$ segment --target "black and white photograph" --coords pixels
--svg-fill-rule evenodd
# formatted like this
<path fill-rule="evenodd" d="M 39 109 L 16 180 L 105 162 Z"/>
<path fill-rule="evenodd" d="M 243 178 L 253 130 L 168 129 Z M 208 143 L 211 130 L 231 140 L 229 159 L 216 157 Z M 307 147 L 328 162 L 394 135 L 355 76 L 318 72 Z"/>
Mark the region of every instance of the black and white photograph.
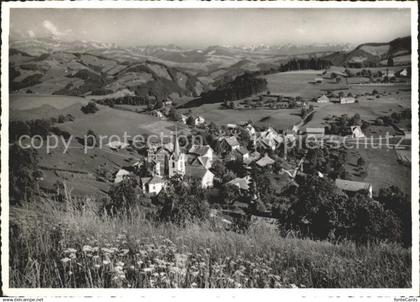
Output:
<path fill-rule="evenodd" d="M 72 295 L 72 291 L 105 296 L 152 290 L 178 295 L 176 289 L 195 289 L 198 298 L 202 289 L 229 289 L 230 296 L 246 296 L 248 288 L 257 300 L 261 288 L 278 299 L 293 292 L 306 297 L 314 293 L 328 295 L 333 288 L 335 295 L 356 296 L 395 296 L 419 296 L 419 150 L 418 119 L 417 6 L 415 2 L 328 3 L 306 2 L 239 3 L 145 2 L 48 1 L 35 3 L 17 2 L 2 3 L 1 209 L 2 289 L 4 296 Z"/>

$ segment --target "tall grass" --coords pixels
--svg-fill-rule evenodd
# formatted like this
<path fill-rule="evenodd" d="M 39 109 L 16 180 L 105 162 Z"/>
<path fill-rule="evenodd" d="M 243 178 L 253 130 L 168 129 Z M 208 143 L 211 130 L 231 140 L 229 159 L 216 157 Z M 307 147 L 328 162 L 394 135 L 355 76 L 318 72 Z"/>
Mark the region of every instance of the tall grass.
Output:
<path fill-rule="evenodd" d="M 75 200 L 69 198 L 64 205 L 48 199 L 38 203 L 29 203 L 22 207 L 10 209 L 10 287 L 249 287 L 345 287 L 395 288 L 411 286 L 411 251 L 392 244 L 357 246 L 350 242 L 334 244 L 324 241 L 303 240 L 294 238 L 281 238 L 274 228 L 253 225 L 244 235 L 214 227 L 210 222 L 195 222 L 182 227 L 171 224 L 155 224 L 145 219 L 140 208 L 133 209 L 130 214 L 116 217 L 98 214 L 92 201 L 86 201 L 83 207 L 78 206 Z"/>

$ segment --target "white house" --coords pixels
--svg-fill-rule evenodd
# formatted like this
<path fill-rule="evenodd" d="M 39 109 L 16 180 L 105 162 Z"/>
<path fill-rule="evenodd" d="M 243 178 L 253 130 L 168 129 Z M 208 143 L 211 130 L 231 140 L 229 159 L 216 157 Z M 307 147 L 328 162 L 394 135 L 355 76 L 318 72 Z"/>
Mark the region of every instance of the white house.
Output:
<path fill-rule="evenodd" d="M 319 77 L 316 77 L 314 80 L 315 83 L 322 83 L 323 82 L 323 78 Z"/>
<path fill-rule="evenodd" d="M 408 72 L 407 69 L 404 69 L 400 71 L 399 75 L 402 77 L 407 77 L 408 76 Z"/>
<path fill-rule="evenodd" d="M 254 127 L 250 124 L 248 124 L 245 126 L 245 130 L 247 131 L 251 138 L 252 138 L 256 135 L 256 131 Z"/>
<path fill-rule="evenodd" d="M 361 129 L 360 126 L 351 126 L 350 129 L 351 127 L 352 137 L 355 138 L 361 138 L 365 137 L 365 135 Z"/>
<path fill-rule="evenodd" d="M 183 124 L 186 124 L 187 122 L 188 116 L 187 116 L 183 114 L 181 114 L 181 120 Z"/>
<path fill-rule="evenodd" d="M 141 181 L 143 193 L 154 194 L 159 194 L 162 189 L 164 188 L 165 184 L 165 180 L 160 176 L 154 175 L 156 176 L 151 177 L 147 177 L 141 178 Z"/>
<path fill-rule="evenodd" d="M 128 171 L 124 169 L 120 169 L 116 174 L 115 176 L 114 183 L 118 183 L 122 181 L 127 177 L 131 175 L 132 174 Z"/>
<path fill-rule="evenodd" d="M 194 125 L 196 125 L 196 126 L 204 124 L 205 120 L 202 116 L 197 116 L 194 120 Z"/>
<path fill-rule="evenodd" d="M 357 102 L 355 101 L 357 100 L 353 97 L 344 97 L 340 98 L 340 104 L 349 104 Z"/>
<path fill-rule="evenodd" d="M 317 99 L 317 103 L 327 103 L 329 102 L 329 98 L 325 95 L 323 95 Z"/>

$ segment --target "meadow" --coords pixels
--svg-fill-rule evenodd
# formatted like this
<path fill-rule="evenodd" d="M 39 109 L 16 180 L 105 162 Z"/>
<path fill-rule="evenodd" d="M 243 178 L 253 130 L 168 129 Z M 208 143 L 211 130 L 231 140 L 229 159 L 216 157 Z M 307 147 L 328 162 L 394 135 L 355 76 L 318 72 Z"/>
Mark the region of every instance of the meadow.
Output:
<path fill-rule="evenodd" d="M 19 208 L 10 208 L 10 288 L 59 287 L 98 288 L 105 287 L 148 288 L 267 288 L 402 288 L 411 286 L 411 251 L 397 245 L 384 243 L 358 246 L 351 242 L 333 243 L 294 238 L 291 234 L 288 238 L 281 238 L 275 228 L 253 225 L 243 233 L 236 233 L 220 229 L 210 222 L 192 222 L 183 227 L 171 224 L 155 224 L 145 219 L 141 208 L 130 209 L 130 215 L 112 216 L 98 214 L 93 199 L 85 199 L 82 205 L 69 195 L 63 204 L 52 200 L 33 201 Z"/>

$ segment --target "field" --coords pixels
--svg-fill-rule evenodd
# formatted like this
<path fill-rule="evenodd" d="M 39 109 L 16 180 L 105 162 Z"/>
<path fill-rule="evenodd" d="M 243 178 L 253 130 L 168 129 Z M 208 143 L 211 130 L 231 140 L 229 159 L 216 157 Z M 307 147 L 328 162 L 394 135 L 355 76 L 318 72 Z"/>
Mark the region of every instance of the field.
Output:
<path fill-rule="evenodd" d="M 204 117 L 207 121 L 211 121 L 219 125 L 224 125 L 228 123 L 238 123 L 242 121 L 247 122 L 245 121 L 251 120 L 259 126 L 271 126 L 277 129 L 284 129 L 289 128 L 300 121 L 301 119 L 299 115 L 300 111 L 299 109 L 280 109 L 276 110 L 264 109 L 222 109 L 220 103 L 214 104 L 207 104 L 197 107 L 191 108 L 193 116 L 200 115 Z M 186 113 L 188 110 L 184 110 Z"/>
<path fill-rule="evenodd" d="M 367 182 L 372 184 L 374 193 L 376 193 L 382 188 L 386 188 L 392 185 L 399 187 L 403 192 L 411 196 L 411 167 L 400 164 L 397 160 L 396 150 L 392 149 L 385 149 L 386 147 L 382 149 L 364 148 L 362 147 L 356 150 L 348 150 L 348 158 L 345 169 L 351 172 L 351 180 Z M 357 161 L 359 157 L 365 158 L 366 164 L 365 168 L 367 172 L 367 175 L 362 177 L 358 176 L 355 168 L 357 165 Z"/>
<path fill-rule="evenodd" d="M 125 132 L 130 137 L 137 135 L 170 135 L 177 128 L 180 132 L 188 130 L 183 124 L 161 120 L 148 114 L 116 109 L 105 106 L 98 105 L 99 111 L 94 114 L 83 114 L 79 108 L 88 101 L 82 98 L 55 96 L 44 97 L 38 96 L 12 96 L 11 107 L 22 109 L 12 111 L 12 119 L 19 119 L 23 120 L 52 117 L 56 117 L 60 114 L 72 113 L 76 120 L 54 125 L 61 129 L 67 131 L 73 136 L 67 153 L 64 153 L 64 147 L 61 142 L 48 154 L 45 147 L 38 151 L 40 164 L 43 174 L 43 179 L 40 184 L 41 188 L 51 191 L 58 180 L 62 180 L 73 189 L 73 193 L 78 196 L 98 194 L 102 196 L 106 193 L 113 179 L 113 174 L 123 167 L 131 165 L 139 159 L 137 152 L 124 150 L 115 152 L 107 148 L 95 148 L 85 153 L 83 146 L 77 139 L 85 136 L 88 130 L 92 130 L 98 135 L 106 136 L 102 145 L 108 144 L 111 136 L 115 135 L 122 140 Z M 100 176 L 98 170 L 107 171 L 107 177 Z"/>
<path fill-rule="evenodd" d="M 219 288 L 298 288 L 405 288 L 411 286 L 411 261 L 410 250 L 390 244 L 359 246 L 349 242 L 334 244 L 326 242 L 281 237 L 274 228 L 261 225 L 251 226 L 249 230 L 242 234 L 226 231 L 213 227 L 211 223 L 190 223 L 184 228 L 169 224 L 156 225 L 144 219 L 141 209 L 132 209 L 129 216 L 123 215 L 116 217 L 96 214 L 91 201 L 85 200 L 83 208 L 75 206 L 76 201 L 70 197 L 62 204 L 48 200 L 29 203 L 21 208 L 10 208 L 10 236 L 19 239 L 10 241 L 10 287 L 41 288 L 57 287 L 100 288 L 105 287 L 158 288 L 178 287 Z"/>

